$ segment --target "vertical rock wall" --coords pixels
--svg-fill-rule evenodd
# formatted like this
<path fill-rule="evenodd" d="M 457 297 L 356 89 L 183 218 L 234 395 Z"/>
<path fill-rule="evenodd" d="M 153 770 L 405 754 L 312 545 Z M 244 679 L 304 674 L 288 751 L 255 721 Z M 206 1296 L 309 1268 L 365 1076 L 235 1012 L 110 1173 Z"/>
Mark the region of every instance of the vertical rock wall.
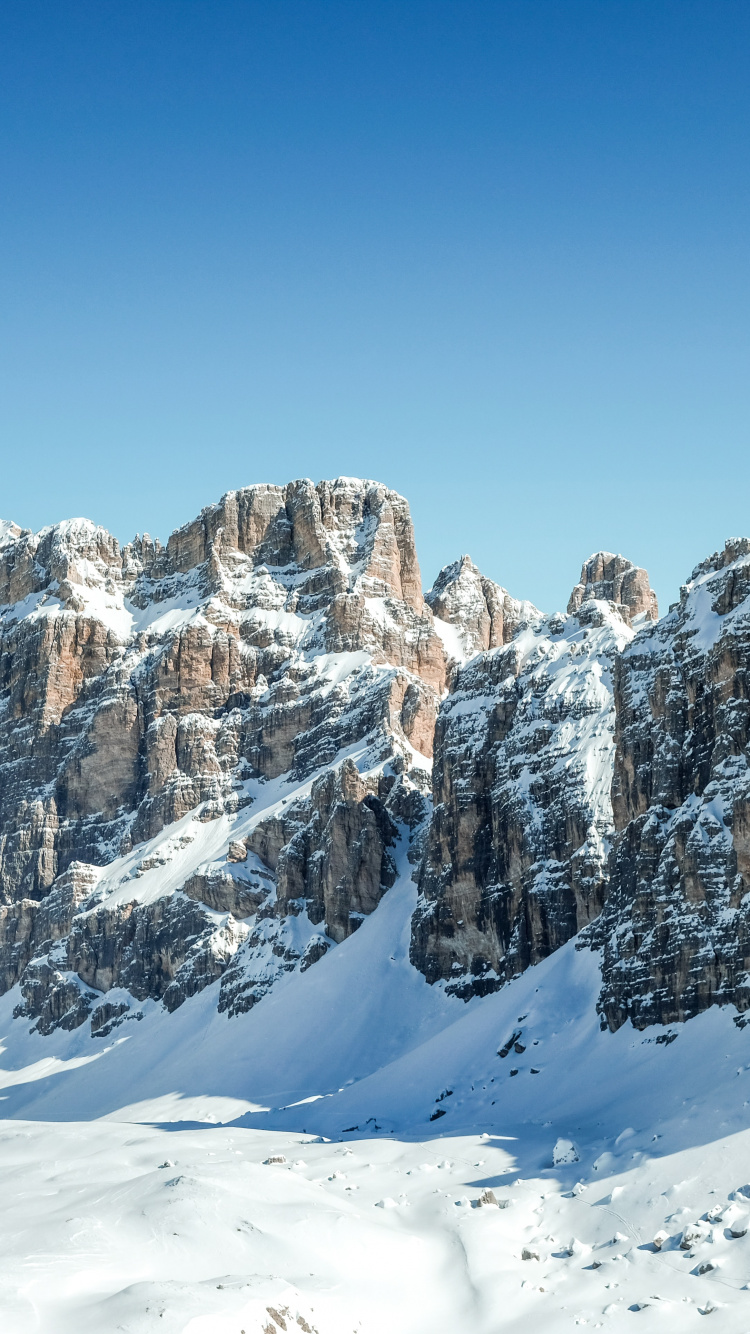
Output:
<path fill-rule="evenodd" d="M 688 1018 L 712 1004 L 732 1002 L 744 1011 L 750 1002 L 750 771 L 748 767 L 750 728 L 750 542 L 735 540 L 697 567 L 667 616 L 637 636 L 618 662 L 615 675 L 617 718 L 613 805 L 616 834 L 610 891 L 604 915 L 589 938 L 603 950 L 602 1015 L 612 1029 L 629 1019 L 638 1027 Z"/>
<path fill-rule="evenodd" d="M 653 613 L 654 602 L 644 570 L 602 552 L 584 565 L 583 583 L 574 592 L 575 612 L 517 623 L 515 636 L 506 647 L 477 655 L 458 671 L 437 720 L 433 777 L 434 810 L 420 880 L 420 900 L 413 924 L 411 957 L 430 982 L 445 980 L 448 990 L 466 998 L 489 991 L 562 945 L 601 912 L 606 891 L 608 858 L 613 827 L 610 797 L 615 727 L 612 675 L 617 654 L 633 638 L 634 628 Z M 622 593 L 622 580 L 634 594 L 630 604 L 603 599 L 603 593 Z M 621 583 L 603 585 L 599 576 L 615 565 Z"/>

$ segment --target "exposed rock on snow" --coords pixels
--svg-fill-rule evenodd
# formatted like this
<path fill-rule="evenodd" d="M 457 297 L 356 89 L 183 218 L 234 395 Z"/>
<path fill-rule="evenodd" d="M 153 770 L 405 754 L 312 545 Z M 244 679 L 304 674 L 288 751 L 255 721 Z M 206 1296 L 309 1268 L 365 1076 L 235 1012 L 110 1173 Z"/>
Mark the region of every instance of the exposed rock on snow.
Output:
<path fill-rule="evenodd" d="M 231 1015 L 250 1009 L 288 974 L 306 971 L 359 928 L 394 883 L 402 852 L 417 869 L 420 897 L 411 928 L 411 960 L 428 980 L 465 999 L 493 991 L 589 926 L 581 941 L 603 949 L 602 1014 L 608 1025 L 673 1023 L 717 1001 L 750 1004 L 750 934 L 745 906 L 750 873 L 747 671 L 750 636 L 750 542 L 737 540 L 695 570 L 676 607 L 660 623 L 646 572 L 618 555 L 600 551 L 585 562 L 565 615 L 546 616 L 481 575 L 467 556 L 445 568 L 423 599 L 408 505 L 379 483 L 343 479 L 232 491 L 161 545 L 144 535 L 123 549 L 104 529 L 78 518 L 34 534 L 4 523 L 0 541 L 0 990 L 19 986 L 17 1013 L 43 1032 L 91 1024 L 98 1035 L 139 1015 L 147 999 L 174 1011 L 215 981 L 218 1008 Z M 520 1027 L 500 1055 L 527 1051 Z M 426 792 L 434 743 L 433 815 Z"/>
<path fill-rule="evenodd" d="M 236 807 L 244 772 L 272 778 L 286 772 L 308 774 L 371 731 L 394 732 L 429 756 L 437 701 L 446 673 L 444 650 L 421 591 L 409 509 L 403 498 L 376 483 L 340 479 L 333 483 L 296 482 L 284 487 L 257 486 L 229 494 L 171 537 L 165 549 L 145 536 L 121 550 L 113 536 L 85 520 L 69 521 L 35 534 L 11 532 L 0 549 L 0 650 L 2 702 L 0 744 L 5 766 L 0 798 L 0 890 L 5 898 L 41 898 L 72 859 L 101 864 L 204 802 L 207 815 Z"/>
<path fill-rule="evenodd" d="M 481 1193 L 476 1202 L 477 1207 L 482 1207 L 491 1206 L 498 1207 L 498 1201 L 493 1189 L 487 1188 Z"/>
<path fill-rule="evenodd" d="M 275 887 L 253 921 L 248 922 L 249 935 L 222 978 L 219 1008 L 234 1014 L 250 1009 L 268 992 L 279 974 L 299 968 L 303 973 L 335 945 L 354 933 L 393 884 L 397 873 L 393 855 L 398 836 L 397 821 L 415 827 L 426 818 L 427 802 L 418 785 L 405 773 L 382 772 L 361 775 L 350 759 L 313 782 L 308 796 L 290 804 L 267 819 L 258 822 L 246 841 L 251 851 L 274 875 Z"/>
<path fill-rule="evenodd" d="M 0 614 L 0 852 L 5 900 L 0 906 L 2 1082 L 0 1286 L 4 1319 L 13 1330 L 248 1331 L 289 1327 L 328 1334 L 545 1328 L 596 1327 L 621 1310 L 678 1334 L 720 1309 L 722 1332 L 745 1334 L 750 1158 L 746 1016 L 712 1002 L 746 1006 L 747 758 L 750 543 L 736 542 L 697 569 L 678 606 L 659 624 L 643 572 L 606 553 L 587 561 L 567 615 L 544 617 L 503 604 L 501 633 L 486 584 L 466 560 L 441 585 L 443 621 L 422 603 L 405 503 L 379 486 L 347 481 L 235 492 L 160 547 L 144 538 L 123 553 L 105 532 L 79 520 L 36 536 L 0 526 L 3 603 Z M 437 730 L 434 819 L 428 795 L 433 719 L 448 678 Z M 631 1015 L 637 1027 L 669 1017 L 670 1028 L 644 1037 L 622 1021 Z M 412 934 L 416 868 L 422 892 Z"/>
<path fill-rule="evenodd" d="M 227 963 L 249 932 L 231 917 L 219 925 L 211 914 L 181 893 L 148 904 L 128 903 L 108 907 L 106 903 L 77 914 L 70 923 L 70 932 L 50 948 L 51 941 L 42 937 L 37 952 L 20 975 L 21 1001 L 16 1014 L 37 1020 L 37 1030 L 46 1034 L 56 1027 L 74 1028 L 85 1022 L 102 992 L 121 987 L 139 1000 L 158 999 L 171 1011 L 222 975 Z"/>
<path fill-rule="evenodd" d="M 589 558 L 583 565 L 579 582 L 573 590 L 567 608 L 569 614 L 578 612 L 583 603 L 590 599 L 614 602 L 623 619 L 629 622 L 640 616 L 653 621 L 658 620 L 658 607 L 656 595 L 650 587 L 647 572 L 621 556 L 606 552 L 599 552 Z"/>
<path fill-rule="evenodd" d="M 553 1164 L 557 1166 L 571 1164 L 579 1161 L 579 1155 L 575 1143 L 569 1139 L 560 1137 L 556 1142 L 553 1151 Z"/>
<path fill-rule="evenodd" d="M 276 874 L 278 911 L 282 913 L 305 903 L 311 923 L 324 923 L 326 933 L 337 943 L 346 938 L 374 908 L 395 879 L 395 865 L 389 850 L 395 846 L 397 832 L 384 801 L 396 781 L 395 777 L 375 779 L 369 786 L 350 759 L 327 773 L 312 785 L 310 796 L 256 826 L 247 843 Z"/>

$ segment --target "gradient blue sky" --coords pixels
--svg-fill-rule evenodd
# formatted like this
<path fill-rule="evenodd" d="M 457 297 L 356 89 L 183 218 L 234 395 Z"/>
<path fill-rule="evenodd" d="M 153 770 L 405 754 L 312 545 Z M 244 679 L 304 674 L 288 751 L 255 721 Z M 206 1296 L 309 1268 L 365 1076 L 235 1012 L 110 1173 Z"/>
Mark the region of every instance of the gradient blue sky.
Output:
<path fill-rule="evenodd" d="M 646 565 L 665 609 L 694 564 L 734 533 L 750 533 L 750 264 L 750 4 L 745 0 L 398 0 L 3 0 L 0 17 L 0 514 L 35 528 L 65 516 L 87 514 L 124 540 L 145 529 L 162 538 L 227 489 L 249 483 L 346 474 L 376 477 L 408 495 L 426 585 L 445 562 L 467 550 L 487 574 L 548 610 L 564 604 L 586 554 L 604 546 Z"/>

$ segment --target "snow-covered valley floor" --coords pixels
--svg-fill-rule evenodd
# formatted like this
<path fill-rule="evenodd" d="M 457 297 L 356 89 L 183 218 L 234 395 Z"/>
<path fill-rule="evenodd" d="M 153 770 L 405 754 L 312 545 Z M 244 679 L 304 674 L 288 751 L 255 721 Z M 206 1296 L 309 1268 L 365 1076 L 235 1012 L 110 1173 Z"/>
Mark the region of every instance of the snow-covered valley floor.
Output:
<path fill-rule="evenodd" d="M 563 1330 L 587 1323 L 594 1328 L 629 1328 L 680 1331 L 699 1327 L 706 1314 L 726 1333 L 750 1329 L 750 1296 L 742 1287 L 749 1273 L 750 1237 L 733 1238 L 748 1204 L 728 1202 L 741 1184 L 737 1170 L 750 1151 L 747 1132 L 658 1158 L 630 1149 L 637 1131 L 600 1171 L 549 1170 L 519 1179 L 514 1141 L 479 1134 L 418 1140 L 362 1139 L 350 1145 L 288 1134 L 227 1127 L 171 1132 L 156 1127 L 99 1121 L 61 1124 L 8 1121 L 0 1134 L 4 1206 L 0 1255 L 3 1330 L 96 1334 L 108 1331 L 223 1334 L 297 1328 L 327 1334 L 448 1331 Z M 707 1213 L 711 1216 L 688 1251 L 677 1244 L 686 1227 Z M 475 1206 L 487 1184 L 505 1207 Z M 650 1243 L 661 1228 L 667 1235 L 659 1252 Z"/>
<path fill-rule="evenodd" d="M 575 1327 L 674 1332 L 716 1327 L 724 1334 L 749 1334 L 750 1317 L 750 1034 L 729 1006 L 667 1030 L 602 1032 L 594 1009 L 600 980 L 596 956 L 570 944 L 495 995 L 465 1005 L 428 986 L 408 963 L 408 922 L 415 890 L 405 876 L 352 938 L 241 1017 L 218 1015 L 211 987 L 170 1015 L 154 1004 L 144 1006 L 144 1019 L 96 1042 L 84 1028 L 43 1038 L 12 1017 L 14 991 L 0 1001 L 0 1189 L 0 1328 L 4 1334 L 259 1334 L 286 1329 L 335 1334 L 501 1334 L 522 1329 L 552 1334 Z M 488 1188 L 499 1203 L 478 1204 Z"/>

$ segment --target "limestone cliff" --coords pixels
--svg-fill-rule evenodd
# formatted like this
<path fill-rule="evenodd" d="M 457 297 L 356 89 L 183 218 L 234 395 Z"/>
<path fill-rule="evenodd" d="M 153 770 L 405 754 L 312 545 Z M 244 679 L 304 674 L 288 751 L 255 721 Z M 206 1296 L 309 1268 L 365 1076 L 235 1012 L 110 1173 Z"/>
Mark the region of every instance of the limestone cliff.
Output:
<path fill-rule="evenodd" d="M 633 626 L 652 614 L 655 604 L 644 570 L 601 552 L 583 566 L 596 575 L 574 591 L 571 612 L 541 619 L 537 613 L 521 625 L 508 645 L 477 655 L 458 671 L 437 720 L 433 777 L 434 810 L 420 877 L 420 899 L 413 923 L 411 959 L 431 982 L 445 980 L 448 990 L 466 998 L 496 989 L 504 981 L 556 949 L 601 912 L 607 885 L 607 863 L 613 826 L 610 798 L 615 724 L 612 675 L 617 655 L 633 637 Z M 614 564 L 621 582 L 603 584 L 597 575 Z M 624 588 L 638 591 L 636 604 L 619 601 Z M 617 601 L 604 599 L 603 593 L 617 593 Z"/>
<path fill-rule="evenodd" d="M 529 602 L 515 599 L 504 588 L 482 575 L 467 554 L 461 559 L 443 568 L 425 598 L 436 618 L 436 627 L 442 639 L 449 659 L 453 665 L 460 664 L 475 653 L 507 644 L 522 625 L 540 617 L 541 613 Z"/>
<path fill-rule="evenodd" d="M 733 540 L 695 569 L 676 603 L 660 622 L 643 630 L 621 656 L 615 669 L 616 751 L 612 793 L 615 836 L 610 892 L 603 916 L 586 938 L 603 949 L 602 1015 L 612 1029 L 630 1018 L 636 1027 L 688 1018 L 712 1004 L 732 1002 L 743 1012 L 750 1004 L 750 770 L 748 766 L 750 734 L 750 541 Z"/>
<path fill-rule="evenodd" d="M 750 634 L 750 542 L 737 540 L 699 566 L 661 622 L 645 570 L 604 551 L 586 560 L 565 612 L 548 617 L 482 575 L 467 556 L 445 568 L 424 598 L 407 502 L 381 484 L 345 478 L 232 491 L 161 545 L 144 535 L 125 547 L 87 520 L 72 520 L 35 533 L 0 524 L 0 993 L 14 988 L 15 1016 L 43 1033 L 87 1026 L 95 1039 L 141 1018 L 147 1001 L 173 1012 L 207 987 L 229 1017 L 257 1005 L 290 971 L 304 972 L 358 929 L 399 877 L 414 873 L 420 893 L 411 925 L 411 961 L 428 980 L 467 1000 L 495 989 L 575 936 L 602 952 L 601 1022 L 615 1029 L 629 1017 L 637 1027 L 689 1017 L 716 1002 L 750 1007 L 750 779 L 748 765 Z"/>
<path fill-rule="evenodd" d="M 607 552 L 599 552 L 590 557 L 583 565 L 579 582 L 573 590 L 567 606 L 568 613 L 576 613 L 584 602 L 591 599 L 613 602 L 622 618 L 629 624 L 638 617 L 653 621 L 658 620 L 658 608 L 656 596 L 650 586 L 647 572 L 620 555 Z"/>
<path fill-rule="evenodd" d="M 0 898 L 42 897 L 73 859 L 102 864 L 202 803 L 206 818 L 240 802 L 242 774 L 310 773 L 355 740 L 382 725 L 429 756 L 437 701 L 445 679 L 445 656 L 423 597 L 407 502 L 383 486 L 341 479 L 334 483 L 260 486 L 229 494 L 171 537 L 165 549 L 143 537 L 121 551 L 113 537 L 83 519 L 61 524 L 37 534 L 10 532 L 0 549 L 0 831 Z"/>
<path fill-rule="evenodd" d="M 146 536 L 121 549 L 112 535 L 85 520 L 68 521 L 34 534 L 6 523 L 0 535 L 0 897 L 4 905 L 0 959 L 5 986 L 21 985 L 21 1011 L 44 1030 L 81 1023 L 100 994 L 119 989 L 137 1000 L 160 999 L 170 1009 L 220 976 L 240 947 L 262 934 L 274 959 L 292 967 L 345 935 L 392 882 L 392 822 L 381 799 L 383 783 L 418 789 L 406 775 L 413 764 L 427 765 L 448 662 L 424 597 L 407 502 L 379 483 L 343 480 L 255 486 L 229 493 L 161 545 Z M 237 849 L 274 782 L 298 796 L 281 823 L 291 847 L 277 847 L 269 864 Z M 290 829 L 292 816 L 302 822 L 307 801 L 309 833 Z M 100 1030 L 121 1018 L 99 1014 Z"/>

